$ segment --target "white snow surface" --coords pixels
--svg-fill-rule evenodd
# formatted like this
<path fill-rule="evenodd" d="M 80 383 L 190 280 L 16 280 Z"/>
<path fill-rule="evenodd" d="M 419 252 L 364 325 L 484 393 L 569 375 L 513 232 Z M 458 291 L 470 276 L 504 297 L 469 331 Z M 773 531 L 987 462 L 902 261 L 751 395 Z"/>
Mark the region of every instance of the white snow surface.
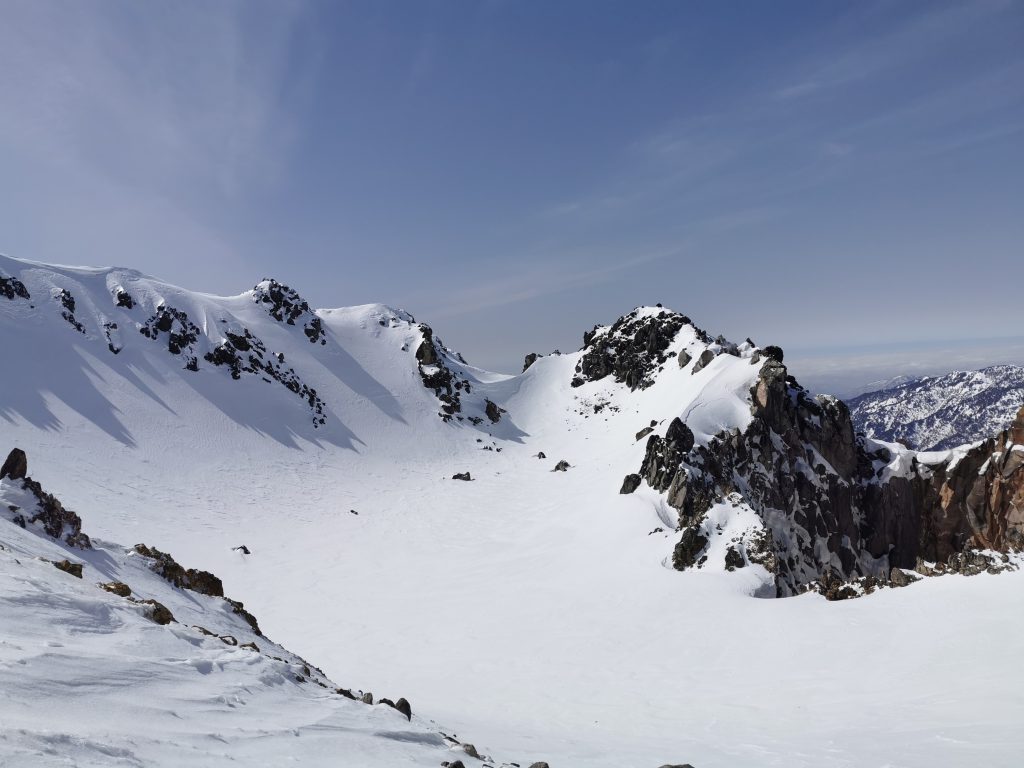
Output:
<path fill-rule="evenodd" d="M 610 379 L 569 387 L 579 353 L 542 357 L 520 376 L 504 377 L 445 360 L 473 385 L 464 415 L 477 415 L 485 397 L 507 410 L 498 424 L 441 421 L 435 394 L 423 386 L 414 356 L 422 334 L 408 315 L 381 305 L 319 311 L 328 344 L 310 344 L 300 327 L 276 322 L 247 294 L 224 299 L 193 293 L 126 271 L 56 269 L 0 258 L 0 274 L 21 277 L 32 300 L 0 298 L 0 355 L 7 371 L 0 385 L 0 454 L 16 445 L 27 450 L 30 474 L 84 518 L 86 533 L 105 541 L 146 542 L 223 578 L 227 595 L 244 601 L 268 636 L 317 665 L 341 685 L 409 698 L 415 712 L 504 762 L 625 768 L 689 762 L 698 768 L 745 766 L 1016 766 L 1023 747 L 1024 688 L 1017 670 L 1024 645 L 1024 573 L 942 577 L 836 604 L 812 594 L 780 600 L 761 600 L 767 577 L 763 569 L 673 571 L 674 513 L 646 485 L 632 495 L 618 495 L 623 476 L 639 469 L 646 443 L 633 435 L 654 420 L 659 435 L 680 415 L 700 440 L 750 421 L 749 391 L 760 369 L 748 356 L 721 355 L 695 375 L 674 360 L 681 346 L 703 347 L 684 325 L 652 387 L 635 393 Z M 126 765 L 212 765 L 243 758 L 252 764 L 437 765 L 453 756 L 430 738 L 380 738 L 383 729 L 434 734 L 428 727 L 290 683 L 255 687 L 244 708 L 225 704 L 265 661 L 213 642 L 198 645 L 111 606 L 116 599 L 43 563 L 9 564 L 25 533 L 0 521 L 3 573 L 0 637 L 0 765 L 52 748 L 78 765 L 113 765 L 127 749 Z M 319 394 L 327 406 L 327 423 L 315 429 L 305 402 L 280 386 L 204 364 L 195 372 L 136 329 L 160 302 L 183 310 L 219 344 L 221 319 L 247 327 Z M 723 531 L 708 557 L 724 557 L 724 545 L 757 517 L 741 507 L 712 510 Z M 55 653 L 66 676 L 85 680 L 94 659 L 105 677 L 132 681 L 132 694 L 100 681 L 66 686 L 44 666 Z M 85 336 L 63 319 L 51 293 L 58 286 L 73 292 Z M 124 350 L 110 354 L 101 324 L 117 321 Z M 141 305 L 127 311 L 111 301 L 112 285 L 123 285 Z M 141 703 L 152 734 L 141 739 L 129 716 Z M 194 657 L 225 666 L 206 676 L 179 660 Z M 20 660 L 42 657 L 32 679 Z M 112 544 L 104 550 L 120 569 L 121 553 Z M 566 473 L 550 471 L 561 458 L 573 465 Z M 468 470 L 473 482 L 450 479 Z"/>

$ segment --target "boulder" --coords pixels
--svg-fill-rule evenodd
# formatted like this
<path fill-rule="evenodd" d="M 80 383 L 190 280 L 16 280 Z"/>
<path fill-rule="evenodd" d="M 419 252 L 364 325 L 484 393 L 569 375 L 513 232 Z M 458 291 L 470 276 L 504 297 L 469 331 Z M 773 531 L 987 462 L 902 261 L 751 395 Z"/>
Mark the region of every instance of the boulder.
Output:
<path fill-rule="evenodd" d="M 73 563 L 66 559 L 61 561 L 52 563 L 56 568 L 80 579 L 82 578 L 83 564 L 79 563 Z"/>
<path fill-rule="evenodd" d="M 536 762 L 530 765 L 529 768 L 550 768 L 549 763 L 541 761 L 543 762 Z"/>
<path fill-rule="evenodd" d="M 362 703 L 372 705 L 374 702 L 373 696 L 371 692 L 367 692 L 362 695 L 361 699 Z"/>
<path fill-rule="evenodd" d="M 175 621 L 172 613 L 162 604 L 152 599 L 136 601 L 142 605 L 149 606 L 146 612 L 147 618 L 158 624 L 165 625 Z"/>
<path fill-rule="evenodd" d="M 488 399 L 485 402 L 485 414 L 492 423 L 497 423 L 501 417 L 501 409 L 493 402 Z"/>
<path fill-rule="evenodd" d="M 667 444 L 681 454 L 686 454 L 693 448 L 695 441 L 694 435 L 687 425 L 677 417 L 672 420 L 666 433 L 665 438 Z"/>
<path fill-rule="evenodd" d="M 24 479 L 27 474 L 27 457 L 24 451 L 19 448 L 13 448 L 0 469 L 0 479 L 7 477 L 13 480 Z"/>
<path fill-rule="evenodd" d="M 468 755 L 473 758 L 482 759 L 478 751 L 472 743 L 466 743 L 462 745 L 463 751 Z"/>
<path fill-rule="evenodd" d="M 407 717 L 407 720 L 411 720 L 411 706 L 405 698 L 401 698 L 394 704 L 394 708 Z"/>
<path fill-rule="evenodd" d="M 566 470 L 572 466 L 565 460 L 560 460 L 555 466 L 552 471 L 558 471 L 563 472 L 568 471 Z"/>
<path fill-rule="evenodd" d="M 890 585 L 894 587 L 905 587 L 921 579 L 919 577 L 913 576 L 907 573 L 903 570 L 899 568 L 892 568 L 890 572 L 889 579 Z"/>
<path fill-rule="evenodd" d="M 724 560 L 726 570 L 731 571 L 736 569 L 745 567 L 746 563 L 743 557 L 737 549 L 733 546 L 728 546 Z"/>
<path fill-rule="evenodd" d="M 692 357 L 688 352 L 689 351 L 685 350 L 681 350 L 678 356 L 678 363 L 680 368 L 684 368 L 691 361 Z"/>
<path fill-rule="evenodd" d="M 631 494 L 640 486 L 642 478 L 639 474 L 632 473 L 625 476 L 620 490 L 620 494 Z"/>
<path fill-rule="evenodd" d="M 128 585 L 114 580 L 113 582 L 103 583 L 99 585 L 104 590 L 121 597 L 126 598 L 131 595 L 131 590 Z"/>
<path fill-rule="evenodd" d="M 692 526 L 685 529 L 673 552 L 673 567 L 678 570 L 684 570 L 698 564 L 698 558 L 709 541 L 696 527 Z"/>
<path fill-rule="evenodd" d="M 472 480 L 471 475 L 468 471 L 466 472 L 453 474 L 452 478 L 453 480 L 470 481 Z"/>
<path fill-rule="evenodd" d="M 538 353 L 531 353 L 526 355 L 524 360 L 523 371 L 524 373 L 538 358 Z"/>
<path fill-rule="evenodd" d="M 635 440 L 638 441 L 642 439 L 653 432 L 653 427 L 649 426 L 644 428 L 637 432 L 635 436 Z"/>
<path fill-rule="evenodd" d="M 716 356 L 714 352 L 709 349 L 705 349 L 698 358 L 691 371 L 692 374 L 695 374 L 704 368 L 714 360 Z"/>

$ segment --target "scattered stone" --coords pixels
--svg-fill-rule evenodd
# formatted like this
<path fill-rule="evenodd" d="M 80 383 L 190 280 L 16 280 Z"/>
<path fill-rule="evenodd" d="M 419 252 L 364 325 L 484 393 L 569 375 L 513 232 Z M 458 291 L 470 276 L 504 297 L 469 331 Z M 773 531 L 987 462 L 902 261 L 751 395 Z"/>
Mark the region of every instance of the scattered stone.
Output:
<path fill-rule="evenodd" d="M 175 561 L 171 555 L 144 544 L 137 544 L 134 548 L 135 552 L 154 561 L 150 568 L 156 573 L 176 587 L 189 589 L 202 594 L 220 597 L 224 597 L 223 585 L 220 579 L 210 572 L 193 569 L 185 569 Z"/>
<path fill-rule="evenodd" d="M 115 581 L 106 583 L 102 583 L 98 586 L 106 591 L 123 598 L 131 597 L 131 590 L 126 583 Z"/>
<path fill-rule="evenodd" d="M 259 647 L 257 646 L 255 642 L 248 642 L 240 645 L 239 647 L 249 649 L 259 653 L 260 651 Z"/>
<path fill-rule="evenodd" d="M 58 562 L 53 562 L 53 564 L 56 568 L 80 579 L 82 578 L 83 564 L 79 563 L 73 563 L 66 559 Z"/>
<path fill-rule="evenodd" d="M 478 751 L 473 744 L 469 743 L 465 743 L 461 746 L 464 752 L 471 757 L 478 759 L 482 759 Z"/>
<path fill-rule="evenodd" d="M 651 425 L 642 429 L 636 433 L 635 437 L 635 441 L 638 441 L 642 439 L 652 433 L 654 428 Z"/>
<path fill-rule="evenodd" d="M 375 702 L 371 692 L 365 692 L 362 696 L 360 700 L 365 704 L 371 705 Z"/>
<path fill-rule="evenodd" d="M 684 368 L 692 360 L 692 356 L 685 350 L 681 350 L 678 356 L 678 363 L 680 368 Z"/>
<path fill-rule="evenodd" d="M 222 635 L 218 638 L 226 644 L 232 646 L 238 646 L 238 639 L 231 635 Z"/>
<path fill-rule="evenodd" d="M 565 472 L 569 468 L 572 466 L 565 460 L 560 460 L 554 467 L 553 471 Z"/>
<path fill-rule="evenodd" d="M 536 454 L 536 458 L 541 459 L 545 459 L 547 458 L 545 453 L 543 452 L 538 452 L 538 454 Z"/>
<path fill-rule="evenodd" d="M 234 552 L 235 551 L 240 551 L 242 554 L 247 555 L 251 554 L 251 551 L 247 547 L 247 546 L 243 544 L 232 548 Z"/>
<path fill-rule="evenodd" d="M 454 480 L 469 481 L 473 480 L 469 471 L 461 473 L 457 473 L 452 476 L 453 481 Z"/>
<path fill-rule="evenodd" d="M 13 448 L 0 469 L 0 479 L 8 477 L 12 480 L 24 479 L 27 474 L 27 455 L 21 448 Z"/>

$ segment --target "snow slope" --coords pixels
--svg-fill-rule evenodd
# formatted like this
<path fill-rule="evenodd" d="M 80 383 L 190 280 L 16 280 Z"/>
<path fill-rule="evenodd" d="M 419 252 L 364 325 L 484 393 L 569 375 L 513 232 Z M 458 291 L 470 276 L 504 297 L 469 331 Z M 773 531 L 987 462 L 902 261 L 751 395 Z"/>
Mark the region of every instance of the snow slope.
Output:
<path fill-rule="evenodd" d="M 332 765 L 342 753 L 352 766 L 435 766 L 456 754 L 444 735 L 416 716 L 412 721 L 386 704 L 371 706 L 337 695 L 334 684 L 300 658 L 258 634 L 223 599 L 176 588 L 150 569 L 151 561 L 129 548 L 97 540 L 86 551 L 49 539 L 36 525 L 15 526 L 9 505 L 29 514 L 37 502 L 17 481 L 5 479 L 0 481 L 0 685 L 4 695 L 0 707 L 0 764 L 7 766 L 67 766 L 222 765 L 279 766 L 287 762 Z M 155 600 L 170 610 L 176 621 L 165 626 L 152 621 L 145 600 Z M 99 584 L 116 582 L 131 587 L 130 599 L 107 591 Z M 53 566 L 61 560 L 82 565 L 81 579 Z"/>
<path fill-rule="evenodd" d="M 308 342 L 304 319 L 293 326 L 273 318 L 251 293 L 225 299 L 192 293 L 130 272 L 56 269 L 3 259 L 0 276 L 17 276 L 32 298 L 0 299 L 0 349 L 10 370 L 0 402 L 0 450 L 19 444 L 37 465 L 60 468 L 47 488 L 81 508 L 91 533 L 104 540 L 153 542 L 190 565 L 211 570 L 258 616 L 265 632 L 352 687 L 401 692 L 422 713 L 505 761 L 617 768 L 689 762 L 696 766 L 1015 766 L 1024 740 L 1017 725 L 1024 710 L 1024 691 L 1012 671 L 1023 648 L 1022 574 L 945 577 L 839 604 L 811 594 L 784 600 L 758 600 L 770 582 L 763 569 L 673 571 L 675 512 L 650 488 L 619 496 L 622 477 L 640 466 L 646 446 L 637 431 L 684 416 L 698 443 L 750 419 L 749 391 L 758 376 L 751 345 L 738 355 L 718 354 L 697 373 L 669 358 L 648 388 L 633 391 L 611 378 L 571 385 L 580 353 L 542 357 L 518 377 L 488 375 L 441 351 L 442 364 L 464 383 L 460 411 L 448 420 L 416 357 L 425 333 L 407 314 L 378 305 L 318 312 L 326 344 Z M 322 399 L 325 422 L 318 425 L 307 401 L 277 383 L 205 362 L 231 323 L 255 335 Z M 183 310 L 201 332 L 195 343 L 198 371 L 139 330 L 162 303 Z M 758 519 L 740 507 L 711 510 L 723 527 L 709 555 L 724 558 L 725 543 Z M 666 353 L 689 349 L 695 359 L 710 345 L 684 326 Z M 55 292 L 73 292 L 85 335 L 63 318 Z M 131 310 L 116 306 L 114 285 L 123 285 L 138 303 Z M 118 323 L 120 352 L 109 351 L 103 323 Z M 495 424 L 486 415 L 487 400 L 506 410 Z M 978 652 L 978 636 L 1000 639 Z M 253 553 L 243 558 L 230 549 L 241 543 Z M 551 471 L 560 459 L 572 465 L 565 473 Z M 469 470 L 473 482 L 450 479 Z"/>
<path fill-rule="evenodd" d="M 944 450 L 985 438 L 1006 427 L 1024 402 L 1024 366 L 998 365 L 975 371 L 956 371 L 940 376 L 928 376 L 906 380 L 895 386 L 863 394 L 848 401 L 856 427 L 870 436 L 889 442 L 903 441 L 922 450 Z"/>

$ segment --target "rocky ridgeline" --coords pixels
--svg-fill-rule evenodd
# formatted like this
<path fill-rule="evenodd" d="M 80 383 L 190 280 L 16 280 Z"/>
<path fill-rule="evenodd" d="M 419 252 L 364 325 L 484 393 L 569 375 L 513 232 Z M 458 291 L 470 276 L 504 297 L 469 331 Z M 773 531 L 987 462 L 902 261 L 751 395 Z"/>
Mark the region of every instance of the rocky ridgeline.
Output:
<path fill-rule="evenodd" d="M 728 552 L 726 565 L 730 569 L 757 562 L 773 573 L 779 597 L 817 587 L 830 596 L 854 596 L 834 586 L 862 579 L 887 582 L 900 570 L 955 569 L 977 573 L 978 558 L 969 555 L 976 550 L 1009 551 L 1024 548 L 1024 408 L 1013 428 L 958 457 L 930 466 L 920 464 L 914 452 L 899 448 L 899 453 L 855 433 L 847 405 L 827 395 L 812 396 L 789 375 L 777 348 L 766 348 L 751 359 L 764 362 L 750 395 L 753 420 L 745 431 L 722 432 L 705 445 L 695 446 L 692 433 L 678 418 L 671 422 L 664 436 L 650 434 L 640 471 L 624 478 L 622 493 L 631 493 L 644 482 L 666 496 L 666 502 L 678 511 L 680 536 L 672 561 L 678 569 L 703 566 L 712 531 L 705 517 L 713 505 L 736 495 L 759 514 L 764 528 L 748 532 Z M 1000 566 L 984 556 L 985 569 Z"/>
<path fill-rule="evenodd" d="M 326 345 L 326 336 L 321 319 L 314 314 L 309 305 L 297 292 L 288 286 L 272 279 L 265 279 L 254 287 L 252 293 L 253 301 L 264 306 L 270 316 L 279 322 L 296 325 L 296 321 L 302 321 L 303 332 L 311 343 Z"/>
<path fill-rule="evenodd" d="M 48 536 L 76 548 L 86 550 L 91 548 L 91 540 L 82 530 L 82 520 L 75 512 L 67 509 L 52 495 L 44 491 L 40 484 L 27 475 L 27 456 L 21 449 L 15 448 L 10 453 L 0 469 L 0 481 L 6 478 L 18 486 L 31 497 L 33 509 L 23 509 L 14 505 L 8 506 L 8 511 L 13 515 L 12 522 L 21 527 L 38 526 Z"/>
<path fill-rule="evenodd" d="M 611 327 L 597 327 L 583 335 L 584 351 L 576 367 L 576 373 L 571 383 L 573 387 L 578 387 L 589 381 L 596 381 L 610 376 L 634 390 L 648 388 L 653 382 L 653 376 L 670 357 L 666 351 L 683 325 L 691 324 L 688 317 L 663 309 L 655 314 L 650 314 L 641 307 L 620 318 Z M 695 328 L 698 337 L 707 335 Z M 533 362 L 527 361 L 526 367 Z"/>
<path fill-rule="evenodd" d="M 465 418 L 476 424 L 483 422 L 482 417 L 461 415 L 463 410 L 462 395 L 472 393 L 472 386 L 468 379 L 451 369 L 448 359 L 456 359 L 464 363 L 460 356 L 445 347 L 439 338 L 435 338 L 432 327 L 420 323 L 421 340 L 415 353 L 419 373 L 425 387 L 432 390 L 441 403 L 439 415 L 446 422 L 455 419 L 460 421 Z M 500 420 L 500 409 L 488 400 L 487 416 L 493 421 Z"/>

